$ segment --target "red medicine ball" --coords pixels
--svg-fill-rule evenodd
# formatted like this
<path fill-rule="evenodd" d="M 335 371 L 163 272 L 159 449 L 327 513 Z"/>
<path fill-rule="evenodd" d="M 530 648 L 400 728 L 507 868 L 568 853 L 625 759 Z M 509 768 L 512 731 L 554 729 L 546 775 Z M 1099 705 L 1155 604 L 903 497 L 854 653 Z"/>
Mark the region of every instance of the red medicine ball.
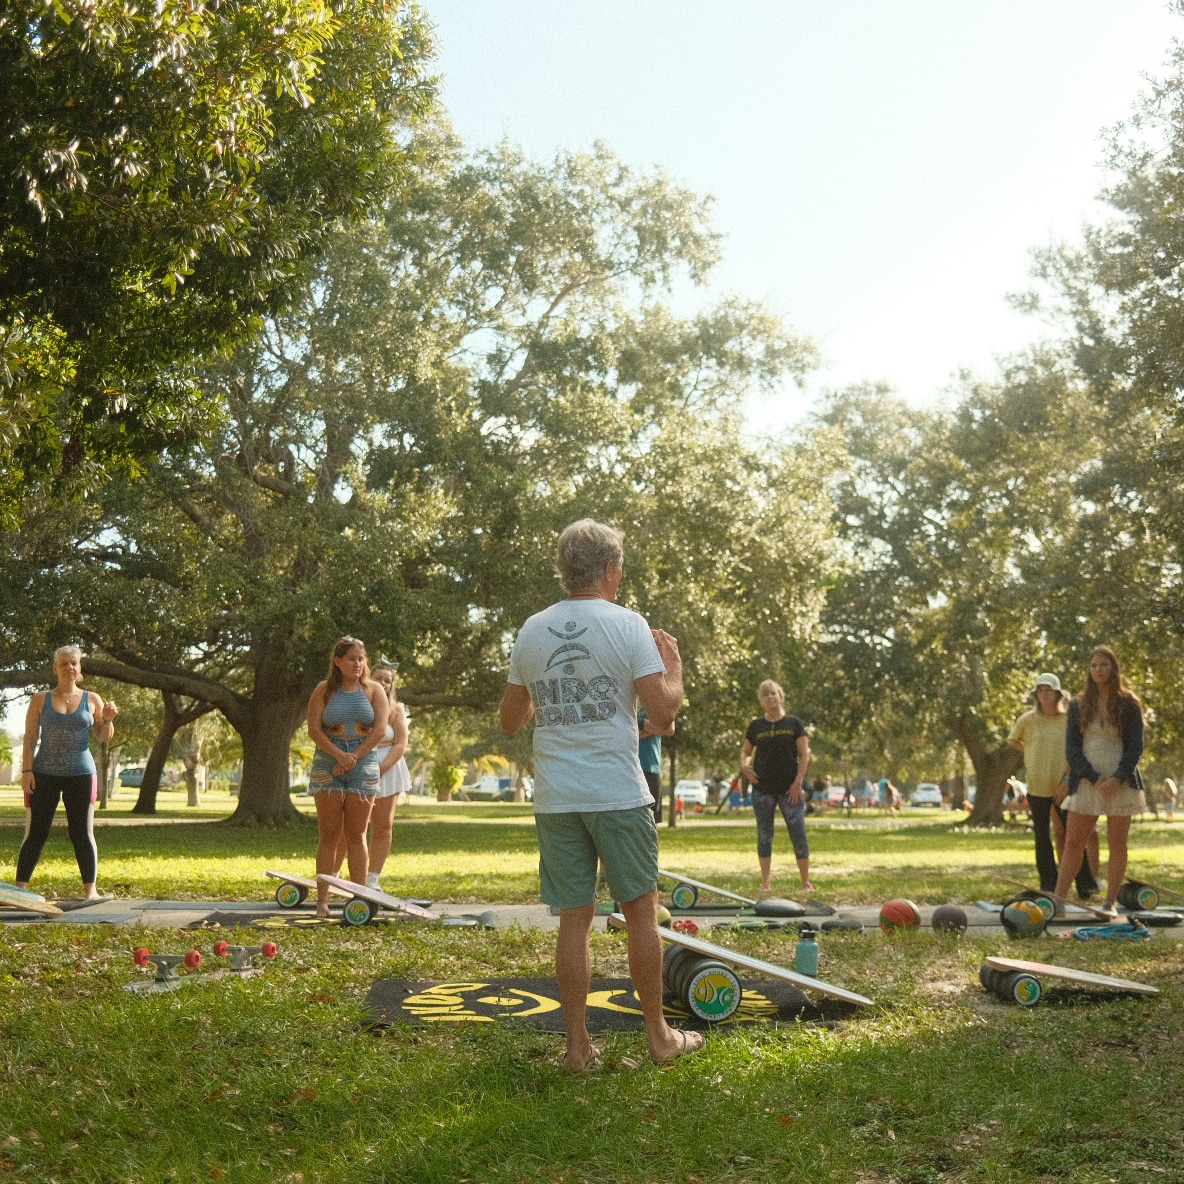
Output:
<path fill-rule="evenodd" d="M 914 929 L 919 928 L 921 921 L 921 915 L 917 905 L 906 899 L 895 899 L 887 902 L 881 909 L 879 917 L 880 926 L 886 934 L 901 929 Z"/>

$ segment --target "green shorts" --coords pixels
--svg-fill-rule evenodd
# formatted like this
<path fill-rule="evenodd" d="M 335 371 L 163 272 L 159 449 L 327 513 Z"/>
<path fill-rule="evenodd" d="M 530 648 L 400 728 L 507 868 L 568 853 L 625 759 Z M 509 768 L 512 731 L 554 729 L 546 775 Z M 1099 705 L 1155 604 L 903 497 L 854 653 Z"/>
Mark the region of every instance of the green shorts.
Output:
<path fill-rule="evenodd" d="M 598 864 L 602 860 L 613 900 L 627 903 L 657 889 L 658 832 L 650 805 L 645 805 L 626 810 L 539 814 L 535 818 L 540 854 L 541 895 L 543 903 L 563 909 L 579 909 L 595 902 Z"/>

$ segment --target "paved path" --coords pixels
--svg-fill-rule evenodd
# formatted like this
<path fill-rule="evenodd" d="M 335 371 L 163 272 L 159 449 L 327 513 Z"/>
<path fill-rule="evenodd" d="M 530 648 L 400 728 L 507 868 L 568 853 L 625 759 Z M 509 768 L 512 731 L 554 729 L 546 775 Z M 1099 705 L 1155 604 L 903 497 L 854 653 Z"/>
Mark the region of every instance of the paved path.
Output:
<path fill-rule="evenodd" d="M 262 883 L 257 901 L 150 901 L 142 899 L 116 899 L 66 913 L 58 923 L 74 924 L 91 923 L 122 925 L 138 924 L 156 928 L 182 928 L 208 920 L 213 914 L 244 913 L 253 917 L 269 913 L 277 917 L 312 917 L 315 911 L 311 902 L 291 911 L 277 907 L 267 885 Z M 495 903 L 440 903 L 432 907 L 441 917 L 493 913 L 496 928 L 520 927 L 544 930 L 557 930 L 560 919 L 544 904 L 507 904 Z M 996 935 L 1006 941 L 997 914 L 971 906 L 966 909 L 971 935 L 982 938 Z M 866 933 L 879 937 L 879 906 L 838 906 L 836 916 L 861 922 Z M 43 923 L 43 917 L 6 908 L 0 910 L 0 923 Z M 704 930 L 729 917 L 715 913 L 694 918 Z M 1184 925 L 1160 930 L 1166 939 L 1184 940 Z M 921 906 L 922 924 L 928 928 L 935 906 Z M 1067 933 L 1074 925 L 1084 923 L 1084 917 L 1067 924 L 1058 924 L 1051 932 Z M 593 925 L 600 930 L 606 929 L 607 917 L 597 916 Z M 1015 949 L 1037 953 L 1037 947 L 1017 943 Z M 344 898 L 332 897 L 335 916 Z M 1040 950 L 1051 956 L 1051 949 L 1042 941 Z M 818 925 L 826 918 L 812 917 L 811 924 Z"/>

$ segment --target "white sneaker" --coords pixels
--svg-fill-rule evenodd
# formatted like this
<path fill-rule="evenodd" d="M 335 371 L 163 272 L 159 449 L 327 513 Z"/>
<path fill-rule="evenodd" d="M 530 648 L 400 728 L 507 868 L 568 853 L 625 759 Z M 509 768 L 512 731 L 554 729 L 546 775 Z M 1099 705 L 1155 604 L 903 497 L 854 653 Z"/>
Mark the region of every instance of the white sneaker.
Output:
<path fill-rule="evenodd" d="M 375 890 L 380 890 L 380 878 L 378 873 L 368 872 L 366 876 L 366 887 Z"/>

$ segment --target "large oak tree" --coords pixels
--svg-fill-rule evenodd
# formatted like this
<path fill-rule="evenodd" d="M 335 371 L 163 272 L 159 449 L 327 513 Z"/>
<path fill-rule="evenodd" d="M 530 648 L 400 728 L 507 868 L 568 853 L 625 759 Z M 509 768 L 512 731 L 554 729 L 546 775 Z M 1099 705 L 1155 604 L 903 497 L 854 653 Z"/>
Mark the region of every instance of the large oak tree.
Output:
<path fill-rule="evenodd" d="M 355 633 L 402 664 L 402 697 L 413 706 L 491 706 L 501 690 L 509 637 L 526 615 L 556 598 L 550 555 L 559 527 L 586 512 L 620 522 L 630 534 L 633 598 L 658 621 L 682 631 L 705 676 L 752 659 L 755 644 L 802 637 L 816 608 L 805 569 L 822 561 L 823 533 L 796 524 L 793 480 L 778 489 L 775 459 L 746 450 L 738 431 L 743 394 L 805 371 L 813 351 L 761 308 L 733 299 L 684 320 L 662 304 L 663 289 L 679 272 L 701 280 L 718 255 L 704 202 L 657 174 L 635 174 L 602 148 L 536 165 L 508 146 L 469 158 L 448 131 L 435 127 L 413 144 L 415 177 L 376 219 L 337 235 L 301 296 L 250 345 L 203 372 L 204 390 L 222 414 L 206 444 L 186 452 L 165 450 L 139 481 L 115 481 L 84 503 L 31 513 L 26 529 L 10 539 L 5 592 L 40 607 L 17 615 L 11 638 L 82 636 L 92 650 L 86 669 L 216 706 L 242 736 L 244 758 L 238 820 L 279 824 L 294 815 L 288 799 L 288 745 L 337 635 Z"/>

